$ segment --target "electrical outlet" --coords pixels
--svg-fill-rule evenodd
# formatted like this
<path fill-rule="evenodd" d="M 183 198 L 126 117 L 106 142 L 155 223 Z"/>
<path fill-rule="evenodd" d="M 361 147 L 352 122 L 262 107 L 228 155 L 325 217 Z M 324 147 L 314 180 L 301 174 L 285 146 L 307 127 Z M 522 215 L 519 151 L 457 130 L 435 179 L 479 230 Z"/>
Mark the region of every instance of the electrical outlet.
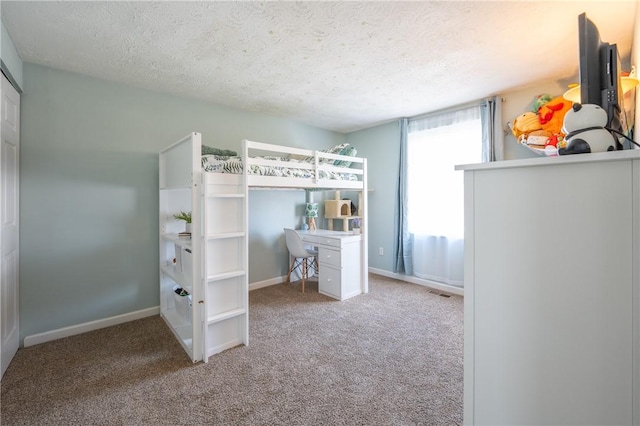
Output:
<path fill-rule="evenodd" d="M 382 256 L 384 255 L 384 251 L 383 247 L 380 247 L 379 250 L 379 255 Z"/>

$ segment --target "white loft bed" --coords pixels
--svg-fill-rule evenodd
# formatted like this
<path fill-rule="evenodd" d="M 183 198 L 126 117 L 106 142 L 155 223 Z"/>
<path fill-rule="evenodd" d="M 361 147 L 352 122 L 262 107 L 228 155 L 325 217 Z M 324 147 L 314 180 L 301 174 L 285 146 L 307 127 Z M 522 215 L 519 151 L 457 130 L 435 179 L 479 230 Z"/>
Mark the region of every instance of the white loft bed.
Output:
<path fill-rule="evenodd" d="M 366 187 L 365 177 L 366 167 L 366 159 L 358 157 L 333 154 L 322 151 L 310 150 L 243 140 L 241 153 L 242 171 L 246 177 L 246 183 L 249 188 L 261 187 L 274 188 L 329 189 L 342 189 L 361 190 Z M 273 170 L 279 171 L 278 176 L 266 174 Z M 349 163 L 349 166 L 335 165 L 337 162 Z M 204 170 L 205 174 L 216 177 L 216 172 L 210 173 Z M 287 170 L 293 170 L 299 173 L 286 173 Z"/>
<path fill-rule="evenodd" d="M 363 158 L 243 140 L 241 153 L 242 173 L 220 173 L 203 171 L 200 133 L 193 133 L 160 152 L 159 162 L 160 182 L 160 263 L 161 315 L 194 361 L 207 360 L 209 356 L 240 344 L 248 344 L 248 191 L 252 188 L 292 188 L 312 190 L 339 190 L 360 191 L 359 211 L 362 218 L 360 250 L 360 293 L 368 293 L 367 188 L 367 161 Z M 172 218 L 173 214 L 181 210 L 193 212 L 191 240 L 177 237 L 183 225 Z M 185 270 L 172 262 L 184 249 L 193 253 L 193 260 Z M 191 303 L 185 310 L 185 299 L 176 298 L 173 289 L 177 284 L 189 292 Z M 252 173 L 272 167 L 284 176 L 261 175 Z M 303 171 L 304 177 L 289 176 L 286 169 L 292 167 Z"/>

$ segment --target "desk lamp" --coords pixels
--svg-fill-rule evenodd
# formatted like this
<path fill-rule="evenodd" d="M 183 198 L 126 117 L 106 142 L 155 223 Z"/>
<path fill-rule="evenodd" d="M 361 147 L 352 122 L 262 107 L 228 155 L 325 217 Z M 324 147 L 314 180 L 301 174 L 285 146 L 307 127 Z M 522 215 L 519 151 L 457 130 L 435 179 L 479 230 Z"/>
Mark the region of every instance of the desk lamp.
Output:
<path fill-rule="evenodd" d="M 306 206 L 305 211 L 305 215 L 308 219 L 308 223 L 310 231 L 311 230 L 316 230 L 315 218 L 318 217 L 318 213 L 319 205 L 318 203 L 307 203 Z"/>

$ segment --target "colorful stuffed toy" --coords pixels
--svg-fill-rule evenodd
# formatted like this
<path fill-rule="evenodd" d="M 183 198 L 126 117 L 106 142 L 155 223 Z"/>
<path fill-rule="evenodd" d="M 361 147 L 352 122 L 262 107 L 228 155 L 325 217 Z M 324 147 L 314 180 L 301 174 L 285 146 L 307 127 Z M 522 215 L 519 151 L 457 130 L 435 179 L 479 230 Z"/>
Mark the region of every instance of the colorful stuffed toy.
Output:
<path fill-rule="evenodd" d="M 544 147 L 548 144 L 549 140 L 553 135 L 546 131 L 541 129 L 542 130 L 537 130 L 529 133 L 526 137 L 526 139 L 523 138 L 522 143 L 540 148 Z"/>
<path fill-rule="evenodd" d="M 558 96 L 541 105 L 538 110 L 538 115 L 542 129 L 554 135 L 561 134 L 564 117 L 566 112 L 570 110 L 572 106 L 572 102 L 565 100 L 562 96 Z"/>
<path fill-rule="evenodd" d="M 545 144 L 545 148 L 548 147 L 559 148 L 567 144 L 564 144 L 564 138 L 562 134 L 555 134 L 548 138 Z"/>
<path fill-rule="evenodd" d="M 531 105 L 531 110 L 520 115 L 513 120 L 512 131 L 518 142 L 524 144 L 538 148 L 559 148 L 565 145 L 564 136 L 562 129 L 563 122 L 566 112 L 570 110 L 572 106 L 572 102 L 566 100 L 561 96 L 553 97 L 547 93 L 536 96 Z"/>
<path fill-rule="evenodd" d="M 514 119 L 512 131 L 514 135 L 518 140 L 523 134 L 525 137 L 530 133 L 534 131 L 541 130 L 542 128 L 538 115 L 532 112 L 525 112 Z"/>
<path fill-rule="evenodd" d="M 540 108 L 541 107 L 553 99 L 553 96 L 547 93 L 536 96 L 536 97 L 533 102 L 532 105 L 531 111 L 537 114 Z"/>

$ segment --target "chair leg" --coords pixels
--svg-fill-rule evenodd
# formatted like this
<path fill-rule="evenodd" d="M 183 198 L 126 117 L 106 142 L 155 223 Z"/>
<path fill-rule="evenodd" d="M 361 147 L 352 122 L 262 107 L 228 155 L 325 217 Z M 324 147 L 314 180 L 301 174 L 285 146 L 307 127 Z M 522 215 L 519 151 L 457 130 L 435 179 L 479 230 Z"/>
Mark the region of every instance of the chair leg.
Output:
<path fill-rule="evenodd" d="M 286 284 L 290 284 L 290 278 L 293 271 L 297 266 L 301 266 L 301 292 L 305 294 L 305 283 L 308 278 L 309 268 L 313 268 L 316 274 L 318 273 L 318 267 L 317 258 L 313 257 L 311 261 L 307 258 L 302 258 L 302 261 L 296 265 L 296 258 L 292 258 L 291 265 L 288 272 L 286 280 Z"/>
<path fill-rule="evenodd" d="M 308 271 L 308 262 L 307 258 L 304 258 L 302 262 L 302 293 L 306 292 L 305 291 L 305 281 L 307 277 Z"/>
<path fill-rule="evenodd" d="M 292 258 L 291 265 L 289 269 L 286 281 L 287 284 L 290 284 L 290 277 L 293 270 L 295 266 L 295 265 L 296 257 Z"/>

